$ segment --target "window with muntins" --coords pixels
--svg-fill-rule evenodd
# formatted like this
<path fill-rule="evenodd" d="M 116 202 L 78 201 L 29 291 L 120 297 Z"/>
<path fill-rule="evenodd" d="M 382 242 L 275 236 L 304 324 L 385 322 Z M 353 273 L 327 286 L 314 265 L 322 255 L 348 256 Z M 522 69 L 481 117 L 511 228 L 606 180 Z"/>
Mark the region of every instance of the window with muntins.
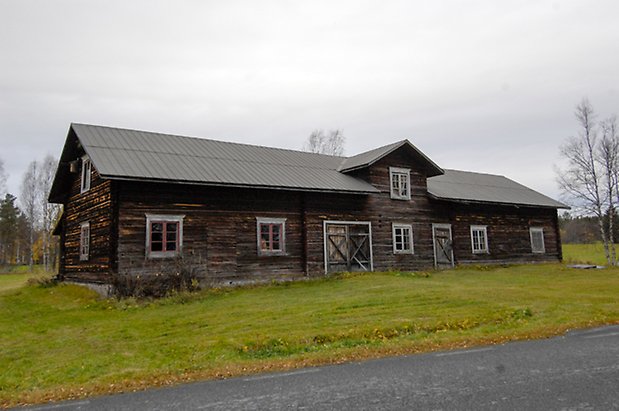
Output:
<path fill-rule="evenodd" d="M 488 253 L 489 251 L 488 247 L 487 228 L 486 226 L 471 226 L 471 236 L 472 250 L 473 254 Z"/>
<path fill-rule="evenodd" d="M 539 227 L 531 227 L 530 230 L 531 248 L 533 253 L 545 253 L 545 248 L 543 228 Z"/>
<path fill-rule="evenodd" d="M 414 250 L 413 247 L 412 226 L 405 224 L 393 224 L 392 228 L 393 244 L 393 250 L 394 254 L 413 254 Z"/>
<path fill-rule="evenodd" d="M 257 218 L 257 239 L 258 255 L 268 255 L 281 254 L 285 253 L 285 223 L 286 219 Z"/>
<path fill-rule="evenodd" d="M 390 173 L 391 197 L 393 199 L 410 200 L 410 171 L 409 169 L 390 167 Z"/>
<path fill-rule="evenodd" d="M 184 216 L 172 215 L 157 215 L 147 214 L 146 253 L 149 258 L 160 258 L 173 257 L 180 255 L 182 247 L 183 220 Z"/>
<path fill-rule="evenodd" d="M 87 261 L 89 258 L 90 234 L 90 229 L 89 222 L 85 222 L 80 224 L 80 261 Z"/>
<path fill-rule="evenodd" d="M 80 192 L 83 193 L 89 190 L 91 185 L 91 175 L 92 167 L 91 162 L 88 156 L 84 156 L 82 159 L 81 177 Z"/>

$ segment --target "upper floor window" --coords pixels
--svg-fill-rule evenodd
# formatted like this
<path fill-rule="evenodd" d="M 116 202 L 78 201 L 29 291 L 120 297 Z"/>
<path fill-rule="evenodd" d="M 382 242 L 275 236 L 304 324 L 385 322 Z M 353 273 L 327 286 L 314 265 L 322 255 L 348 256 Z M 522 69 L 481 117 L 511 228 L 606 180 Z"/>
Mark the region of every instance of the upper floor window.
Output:
<path fill-rule="evenodd" d="M 539 227 L 531 227 L 530 232 L 531 248 L 533 253 L 545 253 L 544 235 L 543 228 Z"/>
<path fill-rule="evenodd" d="M 83 193 L 89 190 L 91 185 L 91 173 L 92 167 L 91 162 L 88 156 L 82 157 L 81 180 L 81 186 L 80 192 Z"/>
<path fill-rule="evenodd" d="M 84 222 L 80 224 L 80 261 L 87 261 L 89 258 L 90 234 L 90 229 L 89 222 Z"/>
<path fill-rule="evenodd" d="M 413 247 L 412 226 L 405 224 L 392 224 L 393 250 L 394 254 L 413 254 L 414 250 Z"/>
<path fill-rule="evenodd" d="M 410 169 L 409 169 L 391 167 L 389 168 L 390 176 L 391 198 L 393 199 L 410 200 L 411 196 L 410 189 Z"/>
<path fill-rule="evenodd" d="M 474 254 L 487 253 L 489 252 L 488 245 L 487 230 L 487 226 L 471 225 L 471 235 L 472 251 Z"/>
<path fill-rule="evenodd" d="M 258 255 L 266 255 L 281 254 L 285 253 L 285 225 L 286 219 L 276 218 L 257 218 L 257 237 Z"/>
<path fill-rule="evenodd" d="M 146 248 L 146 253 L 149 258 L 161 258 L 179 256 L 182 248 L 183 228 L 183 221 L 184 215 L 159 215 L 147 214 Z"/>

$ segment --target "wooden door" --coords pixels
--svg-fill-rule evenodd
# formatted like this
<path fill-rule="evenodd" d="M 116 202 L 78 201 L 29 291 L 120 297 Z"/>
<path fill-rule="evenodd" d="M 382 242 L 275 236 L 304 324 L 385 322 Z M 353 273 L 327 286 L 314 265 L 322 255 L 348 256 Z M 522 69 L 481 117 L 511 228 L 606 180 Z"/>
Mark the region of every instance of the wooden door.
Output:
<path fill-rule="evenodd" d="M 437 268 L 451 268 L 454 264 L 451 229 L 451 225 L 447 224 L 433 224 L 433 231 L 434 246 L 435 266 Z"/>
<path fill-rule="evenodd" d="M 327 223 L 325 227 L 325 233 L 326 269 L 327 273 L 353 271 L 372 271 L 372 265 L 371 244 L 369 223 L 365 224 Z"/>

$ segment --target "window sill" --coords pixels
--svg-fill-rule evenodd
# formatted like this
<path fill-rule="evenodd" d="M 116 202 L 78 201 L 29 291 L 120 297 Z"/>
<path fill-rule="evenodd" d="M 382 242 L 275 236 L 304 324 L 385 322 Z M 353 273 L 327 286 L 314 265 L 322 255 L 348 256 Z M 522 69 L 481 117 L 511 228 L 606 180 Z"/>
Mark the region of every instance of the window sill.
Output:
<path fill-rule="evenodd" d="M 159 259 L 174 258 L 180 256 L 180 253 L 176 252 L 152 252 L 148 254 L 147 253 L 147 258 L 150 259 Z"/>
<path fill-rule="evenodd" d="M 285 256 L 289 255 L 285 252 L 283 251 L 260 251 L 257 256 L 262 257 L 281 256 Z"/>

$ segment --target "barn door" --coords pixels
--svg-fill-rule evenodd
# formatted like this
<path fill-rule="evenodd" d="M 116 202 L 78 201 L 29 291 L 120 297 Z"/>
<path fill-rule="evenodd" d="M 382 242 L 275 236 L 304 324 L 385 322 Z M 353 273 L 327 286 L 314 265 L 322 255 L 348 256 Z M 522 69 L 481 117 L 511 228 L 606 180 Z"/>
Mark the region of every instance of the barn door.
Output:
<path fill-rule="evenodd" d="M 447 224 L 433 224 L 433 237 L 434 245 L 435 267 L 438 268 L 448 268 L 453 267 L 454 263 L 452 241 L 451 225 Z"/>
<path fill-rule="evenodd" d="M 327 273 L 351 271 L 372 271 L 371 238 L 370 227 L 369 223 L 325 223 L 325 250 L 326 256 L 325 260 Z"/>

